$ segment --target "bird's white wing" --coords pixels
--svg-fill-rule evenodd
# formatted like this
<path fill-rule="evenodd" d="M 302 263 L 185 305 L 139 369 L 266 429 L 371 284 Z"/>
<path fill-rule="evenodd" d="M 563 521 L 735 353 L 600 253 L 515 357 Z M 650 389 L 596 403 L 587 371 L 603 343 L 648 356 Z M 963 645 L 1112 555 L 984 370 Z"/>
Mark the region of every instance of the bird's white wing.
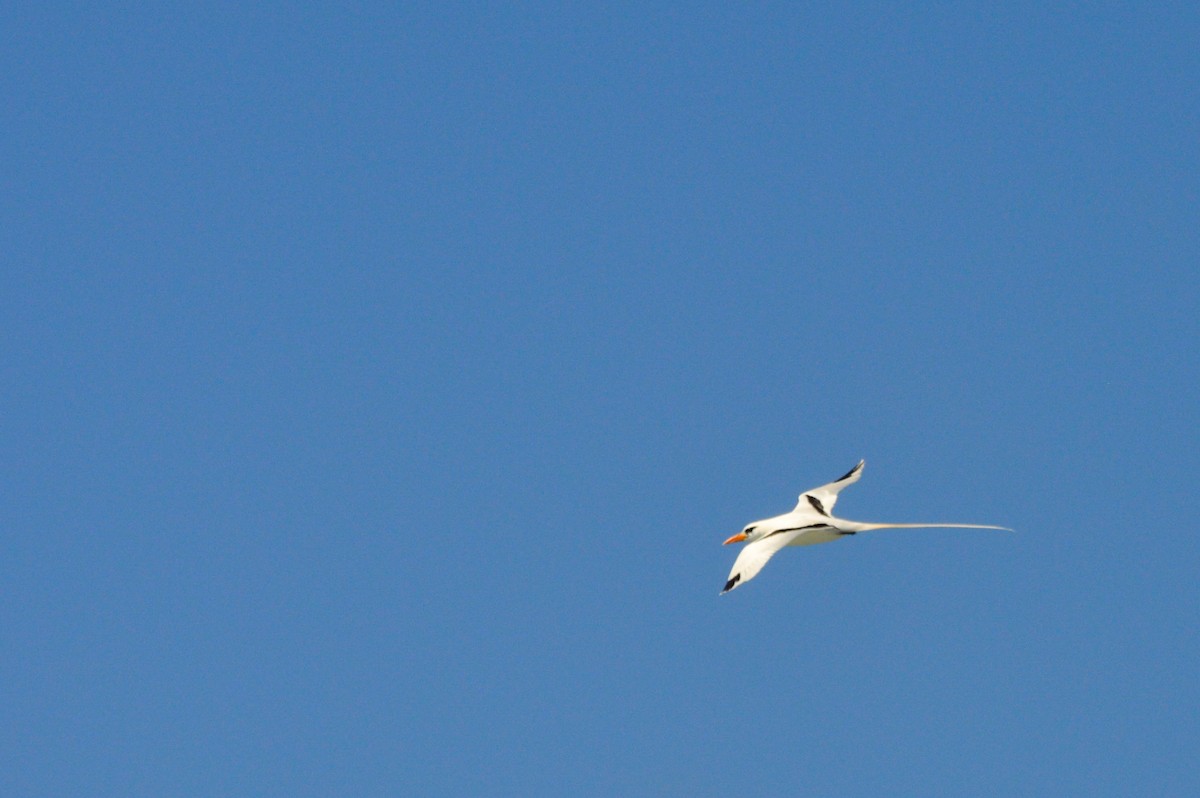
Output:
<path fill-rule="evenodd" d="M 772 556 L 795 538 L 799 531 L 790 531 L 782 534 L 775 534 L 745 545 L 739 553 L 722 592 L 723 594 L 755 577 Z"/>
<path fill-rule="evenodd" d="M 801 494 L 795 512 L 801 512 L 810 513 L 815 510 L 821 516 L 829 517 L 837 500 L 840 491 L 860 478 L 866 460 L 860 460 L 858 464 L 843 476 L 832 482 Z"/>

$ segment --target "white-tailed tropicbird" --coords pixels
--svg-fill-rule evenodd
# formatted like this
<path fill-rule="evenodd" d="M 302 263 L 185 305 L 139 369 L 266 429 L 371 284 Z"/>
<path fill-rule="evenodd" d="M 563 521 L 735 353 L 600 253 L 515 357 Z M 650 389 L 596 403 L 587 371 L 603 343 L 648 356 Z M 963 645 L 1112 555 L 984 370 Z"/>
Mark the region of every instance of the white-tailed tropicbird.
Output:
<path fill-rule="evenodd" d="M 859 480 L 865 464 L 863 460 L 837 480 L 801 494 L 797 506 L 791 512 L 749 524 L 740 532 L 727 539 L 724 545 L 743 541 L 747 542 L 737 558 L 721 594 L 725 593 L 755 577 L 773 555 L 786 546 L 801 546 L 828 542 L 863 531 L 898 528 L 925 528 L 934 527 L 1011 530 L 1005 527 L 969 524 L 925 523 L 866 523 L 837 518 L 830 515 L 841 490 Z"/>

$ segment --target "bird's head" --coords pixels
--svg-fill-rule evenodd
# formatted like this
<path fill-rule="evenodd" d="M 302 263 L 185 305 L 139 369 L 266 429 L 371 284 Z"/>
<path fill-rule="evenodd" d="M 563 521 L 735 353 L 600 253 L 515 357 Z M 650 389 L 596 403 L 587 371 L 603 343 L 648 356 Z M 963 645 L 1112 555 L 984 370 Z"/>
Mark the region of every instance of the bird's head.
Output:
<path fill-rule="evenodd" d="M 744 530 L 728 538 L 723 544 L 724 545 L 746 541 L 747 542 L 753 542 L 761 538 L 765 535 L 766 530 L 759 527 L 757 522 L 746 526 Z"/>

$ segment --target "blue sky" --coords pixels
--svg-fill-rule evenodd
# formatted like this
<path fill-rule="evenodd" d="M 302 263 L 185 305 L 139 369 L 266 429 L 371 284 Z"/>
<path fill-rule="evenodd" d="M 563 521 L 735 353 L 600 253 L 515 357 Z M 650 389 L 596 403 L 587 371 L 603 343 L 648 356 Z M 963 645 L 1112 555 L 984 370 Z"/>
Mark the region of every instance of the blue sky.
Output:
<path fill-rule="evenodd" d="M 4 9 L 2 213 L 0 589 L 0 790 L 6 795 L 270 795 L 1195 794 L 1198 698 L 1197 363 L 1200 13 L 1184 2 L 1047 9 L 1041 4 L 618 4 L 355 4 L 131 10 L 67 3 Z M 1003 523 L 1016 534 L 946 530 L 879 533 L 780 554 L 752 584 L 718 598 L 735 553 L 719 543 L 751 520 L 791 509 L 797 493 L 840 475 L 862 457 L 868 470 L 837 507 L 850 519 Z"/>

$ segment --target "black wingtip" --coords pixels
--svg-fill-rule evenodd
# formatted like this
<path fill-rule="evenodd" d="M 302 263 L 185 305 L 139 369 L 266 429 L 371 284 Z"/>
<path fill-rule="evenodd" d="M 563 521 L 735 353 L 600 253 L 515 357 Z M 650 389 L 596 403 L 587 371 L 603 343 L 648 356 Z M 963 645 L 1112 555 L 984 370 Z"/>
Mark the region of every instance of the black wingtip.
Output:
<path fill-rule="evenodd" d="M 835 482 L 839 482 L 849 478 L 862 469 L 865 463 L 865 460 L 860 460 L 852 469 L 842 476 L 838 478 Z"/>
<path fill-rule="evenodd" d="M 725 585 L 721 593 L 722 594 L 729 592 L 739 581 L 741 577 L 740 573 L 730 578 Z"/>

